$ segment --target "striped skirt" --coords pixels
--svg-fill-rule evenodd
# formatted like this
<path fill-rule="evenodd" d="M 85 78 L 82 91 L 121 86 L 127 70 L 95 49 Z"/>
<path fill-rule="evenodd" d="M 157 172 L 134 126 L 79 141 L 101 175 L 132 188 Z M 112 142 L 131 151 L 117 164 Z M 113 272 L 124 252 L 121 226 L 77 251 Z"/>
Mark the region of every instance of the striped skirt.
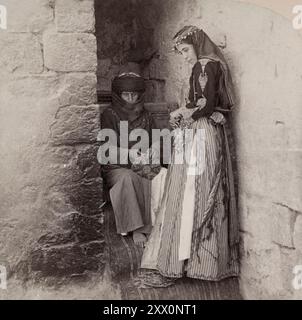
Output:
<path fill-rule="evenodd" d="M 197 140 L 196 149 L 197 164 L 203 163 L 203 173 L 195 175 L 193 227 L 191 231 L 190 254 L 189 259 L 181 260 L 179 256 L 180 237 L 182 216 L 184 212 L 183 207 L 186 181 L 187 181 L 187 164 L 170 164 L 168 171 L 165 186 L 165 192 L 157 220 L 145 249 L 140 267 L 158 270 L 161 274 L 167 277 L 178 278 L 185 276 L 198 279 L 218 281 L 224 278 L 238 275 L 239 271 L 238 243 L 239 238 L 238 221 L 234 189 L 233 175 L 226 131 L 224 125 L 216 124 L 208 118 L 202 118 L 192 124 L 192 129 L 202 129 L 205 134 L 205 146 L 201 148 Z"/>

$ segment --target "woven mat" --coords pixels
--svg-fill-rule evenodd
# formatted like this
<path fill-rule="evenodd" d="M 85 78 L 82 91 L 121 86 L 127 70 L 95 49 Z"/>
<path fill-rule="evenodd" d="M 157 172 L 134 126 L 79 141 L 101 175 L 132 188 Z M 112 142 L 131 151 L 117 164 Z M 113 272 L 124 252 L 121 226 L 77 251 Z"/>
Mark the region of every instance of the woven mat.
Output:
<path fill-rule="evenodd" d="M 160 288 L 147 287 L 143 288 L 138 284 L 137 279 L 141 277 L 139 269 L 140 262 L 143 250 L 141 247 L 135 245 L 131 236 L 123 237 L 116 233 L 114 216 L 111 205 L 107 205 L 105 209 L 105 235 L 108 248 L 109 268 L 112 281 L 120 284 L 122 295 L 122 299 L 127 300 L 242 300 L 239 290 L 238 278 L 230 278 L 217 282 L 208 281 L 186 278 L 179 279 L 171 286 Z"/>

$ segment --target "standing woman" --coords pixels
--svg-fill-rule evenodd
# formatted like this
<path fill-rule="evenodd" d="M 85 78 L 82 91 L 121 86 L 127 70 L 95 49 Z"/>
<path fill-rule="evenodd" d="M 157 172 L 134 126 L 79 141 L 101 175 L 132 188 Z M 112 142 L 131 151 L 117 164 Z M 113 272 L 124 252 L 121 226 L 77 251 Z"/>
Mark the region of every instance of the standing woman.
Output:
<path fill-rule="evenodd" d="M 174 37 L 176 51 L 184 57 L 185 61 L 193 65 L 190 81 L 189 101 L 185 107 L 178 109 L 174 115 L 173 123 L 181 128 L 188 128 L 193 129 L 195 135 L 189 151 L 196 158 L 196 171 L 194 175 L 188 173 L 188 164 L 175 164 L 175 149 L 167 175 L 164 196 L 156 224 L 147 243 L 142 260 L 141 269 L 157 269 L 161 275 L 168 278 L 179 278 L 185 276 L 198 279 L 217 281 L 227 277 L 237 276 L 239 272 L 239 262 L 238 251 L 239 235 L 233 175 L 230 152 L 228 141 L 227 119 L 233 105 L 233 96 L 231 80 L 227 64 L 220 50 L 203 31 L 193 26 L 185 26 Z M 202 136 L 195 134 L 201 128 Z"/>

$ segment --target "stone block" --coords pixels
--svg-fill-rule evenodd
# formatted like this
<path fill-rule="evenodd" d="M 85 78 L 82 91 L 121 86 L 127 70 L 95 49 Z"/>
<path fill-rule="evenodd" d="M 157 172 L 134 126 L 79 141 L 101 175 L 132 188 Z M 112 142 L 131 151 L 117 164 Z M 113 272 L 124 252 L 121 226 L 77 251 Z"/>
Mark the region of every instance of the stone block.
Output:
<path fill-rule="evenodd" d="M 165 101 L 164 95 L 165 93 L 165 82 L 163 81 L 153 80 L 150 80 L 146 81 L 146 90 L 145 101 L 148 102 L 161 102 Z"/>
<path fill-rule="evenodd" d="M 298 250 L 302 255 L 302 215 L 298 215 L 296 221 L 295 220 L 294 231 L 294 235 L 293 233 L 294 241 L 294 245 L 297 251 Z M 302 258 L 301 260 L 301 265 L 302 263 Z"/>
<path fill-rule="evenodd" d="M 76 181 L 71 182 L 69 181 L 60 185 L 57 183 L 55 187 L 49 188 L 47 192 L 44 196 L 45 200 L 45 206 L 50 214 L 57 219 L 62 228 L 66 228 L 69 229 L 73 224 L 75 212 L 76 213 L 89 216 L 102 216 L 102 212 L 100 208 L 103 202 L 103 197 L 102 193 L 103 189 L 103 183 L 101 178 L 89 179 L 85 179 L 82 177 Z"/>
<path fill-rule="evenodd" d="M 70 211 L 63 203 L 67 203 L 66 197 L 62 196 L 60 190 L 51 190 L 52 186 L 58 186 L 76 183 L 84 179 L 94 179 L 100 177 L 100 166 L 97 160 L 97 155 L 98 145 L 82 145 L 80 146 L 77 145 L 73 146 L 53 146 L 47 149 L 47 152 L 44 153 L 44 158 L 40 160 L 37 164 L 40 170 L 36 170 L 36 174 L 43 175 L 43 168 L 40 163 L 42 160 L 43 166 L 47 166 L 49 170 L 47 174 L 44 173 L 43 180 L 47 186 L 48 194 L 45 198 L 49 200 L 49 207 L 54 208 L 54 212 L 56 212 L 56 208 L 60 206 L 63 210 L 62 213 Z M 51 196 L 52 191 L 56 195 Z M 55 204 L 52 204 L 53 200 Z M 58 211 L 59 214 L 62 211 Z"/>
<path fill-rule="evenodd" d="M 283 149 L 283 150 L 272 152 L 267 163 L 265 178 L 270 195 L 274 202 L 281 203 L 295 210 L 302 207 L 301 186 L 302 188 L 302 169 L 301 165 L 302 159 L 302 154 L 301 150 L 289 149 L 290 150 Z"/>
<path fill-rule="evenodd" d="M 84 243 L 92 241 L 103 241 L 104 239 L 103 221 L 100 215 L 95 217 L 83 216 L 84 215 L 75 214 L 74 216 L 73 227 L 73 232 L 75 233 L 77 238 L 80 243 Z"/>
<path fill-rule="evenodd" d="M 95 28 L 94 2 L 95 1 L 89 0 L 57 0 L 55 6 L 55 19 L 58 32 L 94 32 Z"/>
<path fill-rule="evenodd" d="M 38 244 L 44 247 L 49 247 L 57 245 L 64 245 L 70 243 L 74 243 L 76 240 L 75 234 L 72 232 L 71 231 L 63 233 L 58 231 L 58 233 L 52 232 L 50 234 L 50 232 L 40 237 L 38 241 Z"/>
<path fill-rule="evenodd" d="M 169 74 L 167 68 L 167 61 L 166 61 L 162 59 L 158 59 L 154 58 L 150 63 L 146 69 L 145 73 L 144 71 L 144 76 L 149 79 L 154 80 L 165 80 L 167 79 Z"/>
<path fill-rule="evenodd" d="M 0 66 L 1 72 L 14 73 L 41 73 L 43 70 L 43 59 L 42 55 L 41 46 L 37 37 L 31 34 L 20 34 L 4 33 L 0 33 Z"/>
<path fill-rule="evenodd" d="M 99 76 L 98 81 L 98 90 L 103 91 L 111 91 L 112 79 L 104 78 L 100 78 Z"/>
<path fill-rule="evenodd" d="M 63 165 L 63 166 L 69 163 L 71 159 L 73 159 L 77 157 L 77 152 L 75 147 L 73 146 L 59 146 L 55 147 L 51 146 L 51 147 L 47 149 L 47 157 L 52 164 Z"/>
<path fill-rule="evenodd" d="M 249 242 L 253 240 L 253 244 L 250 246 L 254 248 L 261 249 L 268 248 L 271 243 L 271 235 L 269 232 L 268 226 L 272 224 L 272 214 L 271 203 L 266 201 L 266 199 L 255 196 L 247 195 L 242 195 L 239 202 L 240 204 L 239 212 L 240 216 L 240 228 L 244 233 L 245 237 L 250 236 Z"/>
<path fill-rule="evenodd" d="M 44 52 L 45 66 L 49 69 L 56 71 L 67 72 L 74 72 L 72 71 L 81 72 L 96 71 L 97 64 L 96 47 L 96 39 L 93 34 L 79 33 L 46 33 L 43 38 L 44 48 Z"/>
<path fill-rule="evenodd" d="M 265 299 L 268 297 L 278 297 L 282 293 L 283 287 L 281 276 L 281 266 L 280 249 L 276 245 L 269 249 L 256 249 L 252 246 L 250 244 L 246 256 L 242 257 L 241 262 L 242 286 L 243 284 L 243 293 L 246 299 Z"/>
<path fill-rule="evenodd" d="M 110 58 L 105 58 L 107 59 L 98 59 L 98 69 L 97 73 L 99 77 L 106 77 L 108 73 L 112 63 Z"/>
<path fill-rule="evenodd" d="M 22 188 L 22 192 L 20 201 L 25 204 L 32 204 L 36 202 L 38 198 L 39 194 L 39 189 L 37 186 L 33 185 L 27 185 L 23 187 Z"/>
<path fill-rule="evenodd" d="M 1 85 L 2 90 L 5 90 L 6 94 L 0 97 L 2 103 L 7 103 L 11 102 L 14 106 L 15 104 L 19 105 L 18 110 L 12 109 L 6 110 L 7 113 L 14 113 L 14 116 L 16 116 L 18 112 L 23 111 L 23 108 L 26 109 L 27 113 L 32 106 L 40 105 L 42 98 L 44 101 L 43 109 L 45 115 L 45 102 L 51 100 L 52 98 L 56 98 L 56 93 L 60 88 L 60 84 L 59 77 L 54 73 L 50 72 L 48 73 L 44 73 L 33 75 L 29 75 L 25 77 L 21 75 L 17 77 L 12 77 L 14 76 L 7 77 L 6 82 L 2 82 Z M 30 111 L 34 111 L 31 108 Z"/>
<path fill-rule="evenodd" d="M 86 216 L 74 211 L 57 218 L 56 222 L 56 226 L 49 226 L 48 231 L 38 239 L 35 249 L 30 252 L 28 262 L 30 269 L 35 272 L 39 272 L 39 275 L 43 277 L 55 277 L 79 275 L 90 271 L 94 272 L 103 270 L 106 262 L 103 258 L 105 246 L 103 231 L 103 221 L 100 215 L 96 216 Z M 74 192 L 71 187 L 69 192 Z"/>
<path fill-rule="evenodd" d="M 86 179 L 90 179 L 97 178 L 100 176 L 100 165 L 98 162 L 97 157 L 98 147 L 99 146 L 95 145 L 94 146 L 90 146 L 81 148 L 79 148 L 77 158 L 76 164 L 79 169 L 82 173 L 84 178 Z"/>
<path fill-rule="evenodd" d="M 57 114 L 57 119 L 53 124 L 51 128 L 51 135 L 52 143 L 56 145 L 73 145 L 83 143 L 88 143 L 95 142 L 99 129 L 100 131 L 99 109 L 97 105 L 92 105 L 88 106 L 69 106 L 60 108 Z"/>
<path fill-rule="evenodd" d="M 87 105 L 96 103 L 97 99 L 96 90 L 97 85 L 97 81 L 95 73 L 70 73 L 63 76 L 60 86 L 59 91 L 59 103 L 61 106 L 70 105 Z"/>
<path fill-rule="evenodd" d="M 55 186 L 67 185 L 75 183 L 79 181 L 84 178 L 83 172 L 80 171 L 76 164 L 76 158 L 70 161 L 69 163 L 61 165 L 55 165 L 48 162 L 48 166 L 49 170 L 42 179 L 44 184 L 50 187 Z M 58 214 L 66 212 L 66 208 L 68 208 L 69 204 L 65 198 L 66 197 L 56 199 L 56 195 L 52 195 L 54 199 L 49 201 L 56 201 L 52 206 L 51 202 L 48 208 L 54 209 L 52 207 L 58 208 L 60 204 L 62 209 L 58 211 L 54 210 L 52 212 L 58 212 Z M 70 209 L 73 210 L 72 207 L 71 205 Z M 40 173 L 42 175 L 42 169 Z M 46 163 L 43 164 L 46 165 Z"/>
<path fill-rule="evenodd" d="M 31 267 L 32 271 L 39 271 L 42 276 L 58 276 L 56 277 L 65 276 L 71 276 L 74 274 L 81 274 L 87 271 L 97 271 L 101 268 L 99 267 L 106 262 L 99 259 L 91 257 L 88 260 L 87 256 L 80 246 L 76 245 L 69 245 L 60 247 L 46 248 L 40 247 L 31 253 L 30 262 Z"/>
<path fill-rule="evenodd" d="M 295 276 L 294 271 L 295 266 L 298 265 L 302 265 L 301 256 L 298 250 L 291 249 L 287 248 L 281 248 L 280 251 L 281 255 L 280 274 L 280 278 L 283 284 L 283 295 L 287 292 L 289 296 L 293 296 L 295 291 L 293 284 L 293 280 Z"/>
<path fill-rule="evenodd" d="M 272 202 L 281 202 L 293 208 L 300 208 L 302 204 L 300 193 L 302 183 L 301 174 L 302 174 L 301 169 L 299 166 L 302 160 L 301 151 L 291 150 L 279 150 L 263 149 L 260 147 L 255 153 L 246 149 L 251 143 L 251 141 L 247 141 L 243 142 L 243 135 L 239 134 L 237 140 L 240 144 L 236 147 L 239 152 L 237 159 L 240 178 L 241 191 L 242 190 L 247 193 L 259 196 L 259 198 L 265 195 L 269 197 Z M 247 133 L 250 130 L 246 128 Z"/>
<path fill-rule="evenodd" d="M 84 251 L 87 256 L 96 257 L 102 257 L 104 254 L 104 242 L 102 241 L 96 241 L 94 242 L 86 243 L 81 245 L 82 250 Z"/>
<path fill-rule="evenodd" d="M 294 248 L 293 238 L 294 224 L 296 218 L 294 213 L 287 208 L 277 204 L 273 204 L 272 221 L 271 225 L 272 235 L 272 240 L 276 243 L 282 246 L 289 248 Z"/>
<path fill-rule="evenodd" d="M 5 83 L 0 81 L 1 88 L 7 93 L 0 97 L 0 101 L 3 103 L 10 103 L 13 98 L 13 103 L 22 104 L 18 107 L 19 113 L 23 107 L 28 115 L 29 108 L 33 108 L 33 106 L 39 106 L 43 111 L 43 115 L 49 110 L 45 110 L 45 102 L 52 102 L 59 106 L 74 105 L 84 105 L 93 104 L 97 101 L 96 91 L 97 81 L 95 73 L 76 73 L 58 74 L 54 72 L 44 72 L 46 73 L 32 75 L 25 77 L 23 75 L 15 78 L 9 77 L 7 78 Z"/>
<path fill-rule="evenodd" d="M 91 216 L 97 216 L 102 214 L 100 208 L 103 202 L 102 194 L 102 190 L 103 186 L 101 177 L 96 179 L 86 180 L 81 181 L 77 184 L 69 186 L 64 187 L 66 192 L 69 196 L 70 201 L 73 205 L 75 209 L 79 212 L 84 215 Z"/>
<path fill-rule="evenodd" d="M 30 32 L 37 33 L 45 30 L 48 26 L 52 24 L 54 19 L 53 2 L 52 0 L 28 0 L 24 1 L 14 0 L 2 0 L 0 5 L 6 5 L 8 17 L 7 22 L 7 31 L 12 33 L 19 32 Z"/>

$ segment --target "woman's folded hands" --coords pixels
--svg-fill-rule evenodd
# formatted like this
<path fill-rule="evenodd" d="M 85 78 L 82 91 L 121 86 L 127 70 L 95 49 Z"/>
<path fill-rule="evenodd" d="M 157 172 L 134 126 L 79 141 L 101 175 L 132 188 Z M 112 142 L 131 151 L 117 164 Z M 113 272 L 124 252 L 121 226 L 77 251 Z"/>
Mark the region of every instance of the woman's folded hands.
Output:
<path fill-rule="evenodd" d="M 132 163 L 131 169 L 135 172 L 143 177 L 151 180 L 152 179 L 160 172 L 161 166 L 159 159 L 160 153 L 159 155 L 159 151 L 156 147 L 152 146 L 143 153 L 136 153 L 139 155 L 136 157 L 132 157 L 132 160 L 130 159 Z"/>

